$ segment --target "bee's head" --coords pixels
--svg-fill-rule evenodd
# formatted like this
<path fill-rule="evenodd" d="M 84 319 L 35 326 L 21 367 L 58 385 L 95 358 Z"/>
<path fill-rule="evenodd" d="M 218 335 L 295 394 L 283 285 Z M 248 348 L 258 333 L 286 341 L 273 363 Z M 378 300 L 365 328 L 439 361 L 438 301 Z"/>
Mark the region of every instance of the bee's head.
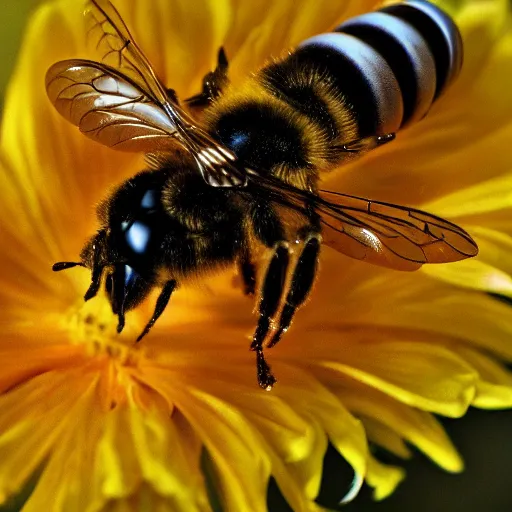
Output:
<path fill-rule="evenodd" d="M 118 316 L 118 332 L 122 331 L 125 322 L 124 317 L 125 312 L 134 308 L 144 300 L 154 286 L 154 279 L 142 276 L 123 258 L 118 254 L 112 241 L 109 231 L 102 229 L 95 234 L 84 246 L 81 252 L 79 262 L 58 262 L 53 265 L 53 271 L 59 271 L 78 266 L 89 268 L 91 272 L 91 283 L 84 296 L 85 302 L 96 296 L 103 280 L 105 284 L 105 289 L 114 314 Z"/>

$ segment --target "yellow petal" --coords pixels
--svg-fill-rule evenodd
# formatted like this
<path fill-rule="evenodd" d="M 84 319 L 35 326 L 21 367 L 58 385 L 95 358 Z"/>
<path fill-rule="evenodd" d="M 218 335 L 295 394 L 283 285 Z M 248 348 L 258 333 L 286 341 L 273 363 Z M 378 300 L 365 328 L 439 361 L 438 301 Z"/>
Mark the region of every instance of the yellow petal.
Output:
<path fill-rule="evenodd" d="M 210 512 L 210 508 L 197 508 L 195 504 L 189 503 L 187 509 L 181 509 L 179 504 L 177 504 L 171 499 L 159 495 L 149 484 L 143 483 L 135 494 L 128 497 L 110 501 L 102 510 L 102 512 L 145 512 L 149 511 L 154 512 L 175 512 L 179 510 L 185 510 L 188 512 Z"/>
<path fill-rule="evenodd" d="M 462 187 L 452 193 L 439 198 L 422 206 L 425 210 L 435 211 L 439 216 L 453 218 L 462 217 L 464 222 L 471 224 L 473 218 L 480 219 L 484 216 L 505 209 L 505 214 L 512 209 L 512 167 L 511 156 L 504 152 L 497 151 L 496 156 L 502 160 L 498 163 L 493 161 L 492 169 L 500 168 L 504 174 L 493 179 L 479 182 L 472 186 L 466 188 Z M 498 146 L 511 138 L 512 132 L 512 123 L 503 132 L 503 136 L 494 141 Z M 484 149 L 477 145 L 475 155 Z M 490 164 L 482 162 L 482 171 Z"/>
<path fill-rule="evenodd" d="M 442 280 L 463 287 L 510 296 L 511 291 L 510 284 L 512 272 L 512 260 L 509 256 L 512 252 L 512 237 L 504 232 L 481 226 L 473 225 L 468 227 L 479 246 L 479 255 L 473 259 L 446 265 L 435 265 L 422 267 L 422 272 Z M 505 213 L 502 219 L 506 219 Z"/>
<path fill-rule="evenodd" d="M 373 389 L 355 382 L 346 381 L 341 384 L 337 383 L 337 394 L 355 416 L 362 417 L 366 426 L 366 418 L 384 427 L 386 431 L 393 433 L 405 441 L 415 446 L 442 468 L 451 472 L 460 472 L 463 468 L 463 461 L 442 427 L 432 414 L 409 407 L 391 397 L 385 395 L 382 391 Z M 332 386 L 336 385 L 335 381 L 331 380 Z M 386 434 L 390 440 L 389 434 Z"/>
<path fill-rule="evenodd" d="M 396 487 L 405 477 L 405 472 L 403 469 L 393 466 L 383 464 L 379 462 L 373 457 L 369 456 L 367 482 L 374 490 L 373 496 L 375 500 L 381 500 L 386 498 L 394 491 Z"/>
<path fill-rule="evenodd" d="M 412 458 L 412 453 L 403 440 L 398 434 L 378 421 L 367 418 L 362 418 L 369 440 L 373 443 L 381 447 L 400 458 L 407 459 Z"/>
<path fill-rule="evenodd" d="M 138 390 L 146 395 L 143 400 L 149 402 L 149 408 L 143 406 L 131 396 L 130 401 L 113 409 L 105 419 L 105 426 L 97 446 L 93 473 L 104 495 L 110 500 L 120 501 L 126 505 L 130 504 L 137 510 L 143 510 L 147 503 L 159 503 L 163 510 L 184 511 L 206 510 L 208 502 L 199 465 L 200 452 L 198 444 L 191 437 L 191 430 L 179 413 L 170 415 L 166 406 L 162 407 L 163 401 L 147 390 Z"/>
<path fill-rule="evenodd" d="M 375 325 L 399 326 L 404 329 L 424 330 L 430 333 L 431 340 L 450 338 L 461 339 L 475 347 L 491 351 L 498 356 L 507 360 L 512 360 L 512 349 L 507 341 L 512 333 L 512 320 L 510 316 L 510 306 L 504 304 L 490 296 L 476 292 L 469 295 L 466 291 L 451 291 L 448 295 L 440 286 L 434 295 L 420 295 L 421 299 L 407 305 L 402 302 L 393 315 L 386 315 L 384 311 L 374 311 L 373 321 Z"/>
<path fill-rule="evenodd" d="M 125 426 L 130 424 L 127 407 L 117 407 L 105 419 L 104 431 L 98 442 L 96 453 L 95 470 L 98 479 L 102 481 L 102 493 L 110 499 L 120 499 L 134 493 L 142 481 L 141 470 L 137 460 L 130 431 Z"/>
<path fill-rule="evenodd" d="M 512 361 L 512 348 L 508 340 L 512 335 L 512 320 L 509 307 L 484 293 L 469 293 L 464 290 L 417 273 L 405 273 L 383 270 L 359 262 L 346 265 L 347 259 L 330 257 L 326 250 L 319 281 L 312 297 L 312 303 L 316 302 L 316 307 L 304 307 L 289 334 L 290 338 L 296 336 L 301 339 L 303 330 L 319 332 L 363 325 L 407 329 L 430 334 L 424 341 L 453 337 L 464 340 L 476 347 L 491 351 L 501 357 Z M 382 331 L 377 329 L 375 335 L 378 340 Z M 347 269 L 347 274 L 340 272 L 340 266 Z"/>
<path fill-rule="evenodd" d="M 480 291 L 499 294 L 512 297 L 512 277 L 508 274 L 478 259 L 470 259 L 448 265 L 425 266 L 421 269 L 425 274 L 436 278 L 451 284 Z"/>
<path fill-rule="evenodd" d="M 259 450 L 253 427 L 239 411 L 221 399 L 190 385 L 183 389 L 173 383 L 167 381 L 168 375 L 164 372 L 155 369 L 144 378 L 164 396 L 171 397 L 182 414 L 192 426 L 207 449 L 216 468 L 222 496 L 226 510 L 245 510 L 266 511 L 265 495 L 267 482 L 270 475 L 268 456 Z"/>
<path fill-rule="evenodd" d="M 56 512 L 60 511 L 79 510 L 86 504 L 92 509 L 100 509 L 105 501 L 96 482 L 91 478 L 92 472 L 94 450 L 99 434 L 101 423 L 95 403 L 96 379 L 93 373 L 89 377 L 89 386 L 81 396 L 76 397 L 75 403 L 68 408 L 68 412 L 60 417 L 63 424 L 58 441 L 55 445 L 35 489 L 24 506 L 24 510 L 31 512 L 50 509 Z"/>
<path fill-rule="evenodd" d="M 0 504 L 12 493 L 17 492 L 31 475 L 43 462 L 59 442 L 67 428 L 70 409 L 87 387 L 87 383 L 73 377 L 74 371 L 46 372 L 0 396 L 0 408 L 2 412 L 0 419 L 0 458 L 3 462 L 0 466 Z"/>
<path fill-rule="evenodd" d="M 82 348 L 66 344 L 51 343 L 49 342 L 41 344 L 36 341 L 27 341 L 26 338 L 14 335 L 11 337 L 6 333 L 10 340 L 9 342 L 3 341 L 0 345 L 0 359 L 5 367 L 0 376 L 0 393 L 12 389 L 33 377 L 52 370 L 63 370 L 74 367 L 84 362 L 84 356 Z"/>
<path fill-rule="evenodd" d="M 279 386 L 276 385 L 275 392 L 304 412 L 311 418 L 319 422 L 330 441 L 336 449 L 351 466 L 357 474 L 365 475 L 368 448 L 364 429 L 361 423 L 348 412 L 342 401 L 338 400 L 333 394 L 308 372 L 306 372 L 298 365 L 283 362 L 276 358 L 274 367 L 282 382 Z M 310 474 L 310 491 L 318 491 L 320 482 L 318 475 Z M 306 468 L 305 464 L 299 470 L 303 472 Z"/>
<path fill-rule="evenodd" d="M 346 353 L 340 363 L 336 360 L 318 361 L 320 367 L 332 369 L 382 391 L 409 405 L 448 416 L 457 417 L 465 413 L 474 396 L 474 387 L 477 376 L 475 371 L 460 358 L 451 352 L 439 346 L 415 342 L 376 342 L 369 339 L 363 344 L 352 344 L 344 347 Z"/>
<path fill-rule="evenodd" d="M 479 373 L 479 379 L 476 385 L 476 393 L 472 405 L 486 409 L 499 409 L 512 407 L 512 374 L 506 367 L 483 353 L 468 347 L 458 345 L 454 349 Z"/>
<path fill-rule="evenodd" d="M 132 440 L 132 448 L 136 453 L 143 477 L 146 481 L 150 483 L 159 494 L 170 496 L 182 503 L 182 508 L 186 511 L 186 505 L 193 502 L 193 495 L 195 490 L 191 485 L 190 476 L 191 470 L 188 466 L 188 461 L 179 443 L 179 434 L 171 419 L 166 419 L 164 412 L 156 409 L 152 411 L 142 411 L 131 403 L 130 405 L 129 418 Z M 118 427 L 123 428 L 122 423 Z"/>
<path fill-rule="evenodd" d="M 273 474 L 287 501 L 300 511 L 307 505 L 305 497 L 313 500 L 318 492 L 325 449 L 327 444 L 326 433 L 339 451 L 361 474 L 365 473 L 367 448 L 363 429 L 360 424 L 347 413 L 341 404 L 305 372 L 276 361 L 275 370 L 281 382 L 270 395 L 264 394 L 255 386 L 254 365 L 244 367 L 242 372 L 237 372 L 238 363 L 232 361 L 233 367 L 223 368 L 222 364 L 216 367 L 214 374 L 208 380 L 208 401 L 213 400 L 213 396 L 229 397 L 229 407 L 240 419 L 233 422 L 232 442 L 240 443 L 237 431 L 242 428 L 241 422 L 249 421 L 253 429 L 244 434 L 271 461 Z M 180 404 L 180 409 L 194 426 L 198 420 L 192 420 L 186 398 L 176 398 L 176 386 L 168 387 L 169 379 L 174 380 L 167 372 L 154 381 L 159 372 L 148 368 L 145 382 L 159 389 L 161 393 Z M 207 372 L 212 372 L 206 365 L 201 371 L 187 373 L 187 380 L 183 384 L 187 390 L 194 389 Z M 200 436 L 212 455 L 213 460 L 219 465 L 218 459 L 221 455 L 213 452 L 210 446 L 211 440 L 200 430 Z M 231 461 L 230 472 L 237 471 L 238 463 Z M 231 441 L 227 433 L 223 433 L 222 438 L 226 444 Z M 232 384 L 237 381 L 236 393 L 231 391 Z"/>

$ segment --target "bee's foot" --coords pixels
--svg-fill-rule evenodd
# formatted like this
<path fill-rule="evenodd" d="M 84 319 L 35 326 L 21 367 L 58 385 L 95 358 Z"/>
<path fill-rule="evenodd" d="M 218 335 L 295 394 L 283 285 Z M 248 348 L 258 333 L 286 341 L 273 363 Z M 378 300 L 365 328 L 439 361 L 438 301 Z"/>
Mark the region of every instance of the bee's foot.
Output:
<path fill-rule="evenodd" d="M 262 349 L 256 351 L 257 361 L 257 373 L 258 383 L 261 388 L 267 391 L 271 390 L 277 381 L 272 372 L 270 367 L 266 361 Z"/>

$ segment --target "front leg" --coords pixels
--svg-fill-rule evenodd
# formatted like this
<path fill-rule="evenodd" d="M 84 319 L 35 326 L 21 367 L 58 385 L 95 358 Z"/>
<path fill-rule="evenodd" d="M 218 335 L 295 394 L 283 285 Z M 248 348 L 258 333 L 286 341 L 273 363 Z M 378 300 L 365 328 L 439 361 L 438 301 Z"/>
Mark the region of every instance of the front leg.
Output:
<path fill-rule="evenodd" d="M 154 313 L 137 339 L 136 342 L 140 342 L 145 335 L 147 335 L 150 330 L 161 315 L 167 306 L 171 296 L 177 285 L 177 283 L 174 279 L 166 282 L 157 300 L 155 307 Z"/>

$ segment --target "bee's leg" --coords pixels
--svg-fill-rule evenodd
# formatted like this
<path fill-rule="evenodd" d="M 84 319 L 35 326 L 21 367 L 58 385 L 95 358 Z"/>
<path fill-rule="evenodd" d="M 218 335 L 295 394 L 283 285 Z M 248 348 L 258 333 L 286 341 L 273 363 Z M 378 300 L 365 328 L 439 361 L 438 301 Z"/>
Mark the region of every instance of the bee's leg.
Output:
<path fill-rule="evenodd" d="M 279 342 L 282 336 L 288 329 L 291 324 L 294 315 L 296 311 L 305 301 L 309 294 L 316 276 L 318 264 L 318 259 L 321 242 L 321 238 L 319 234 L 315 233 L 309 235 L 305 242 L 292 276 L 290 287 L 279 321 L 278 327 L 267 347 L 271 348 Z"/>
<path fill-rule="evenodd" d="M 256 268 L 254 264 L 251 260 L 250 255 L 248 251 L 244 251 L 238 262 L 239 266 L 240 274 L 242 278 L 243 282 L 243 290 L 245 295 L 252 296 L 255 294 L 256 286 Z"/>
<path fill-rule="evenodd" d="M 263 283 L 261 295 L 259 303 L 259 318 L 256 330 L 254 334 L 251 349 L 256 352 L 257 360 L 257 371 L 258 383 L 263 389 L 270 390 L 276 381 L 272 372 L 264 357 L 263 350 L 263 343 L 270 330 L 272 317 L 274 316 L 281 302 L 284 291 L 286 277 L 290 259 L 288 244 L 285 242 L 278 242 L 274 247 L 273 254 L 267 269 Z"/>
<path fill-rule="evenodd" d="M 146 325 L 141 334 L 137 338 L 136 342 L 140 342 L 143 337 L 147 334 L 161 315 L 167 306 L 171 296 L 177 285 L 177 283 L 174 279 L 166 282 L 157 300 L 154 312 L 151 318 Z"/>
<path fill-rule="evenodd" d="M 185 102 L 189 107 L 196 108 L 204 108 L 210 105 L 213 100 L 217 98 L 228 83 L 227 71 L 228 69 L 228 61 L 223 47 L 220 47 L 218 54 L 218 59 L 217 66 L 215 70 L 206 74 L 203 79 L 202 88 L 201 92 L 185 100 Z"/>
<path fill-rule="evenodd" d="M 261 200 L 251 208 L 251 216 L 253 232 L 257 239 L 273 252 L 262 283 L 260 297 L 258 305 L 259 318 L 250 349 L 256 352 L 257 360 L 257 375 L 259 386 L 266 390 L 271 389 L 276 380 L 264 357 L 263 350 L 263 344 L 271 328 L 271 321 L 281 304 L 285 290 L 286 278 L 289 269 L 290 253 L 283 226 L 279 216 L 273 207 L 271 203 Z"/>

